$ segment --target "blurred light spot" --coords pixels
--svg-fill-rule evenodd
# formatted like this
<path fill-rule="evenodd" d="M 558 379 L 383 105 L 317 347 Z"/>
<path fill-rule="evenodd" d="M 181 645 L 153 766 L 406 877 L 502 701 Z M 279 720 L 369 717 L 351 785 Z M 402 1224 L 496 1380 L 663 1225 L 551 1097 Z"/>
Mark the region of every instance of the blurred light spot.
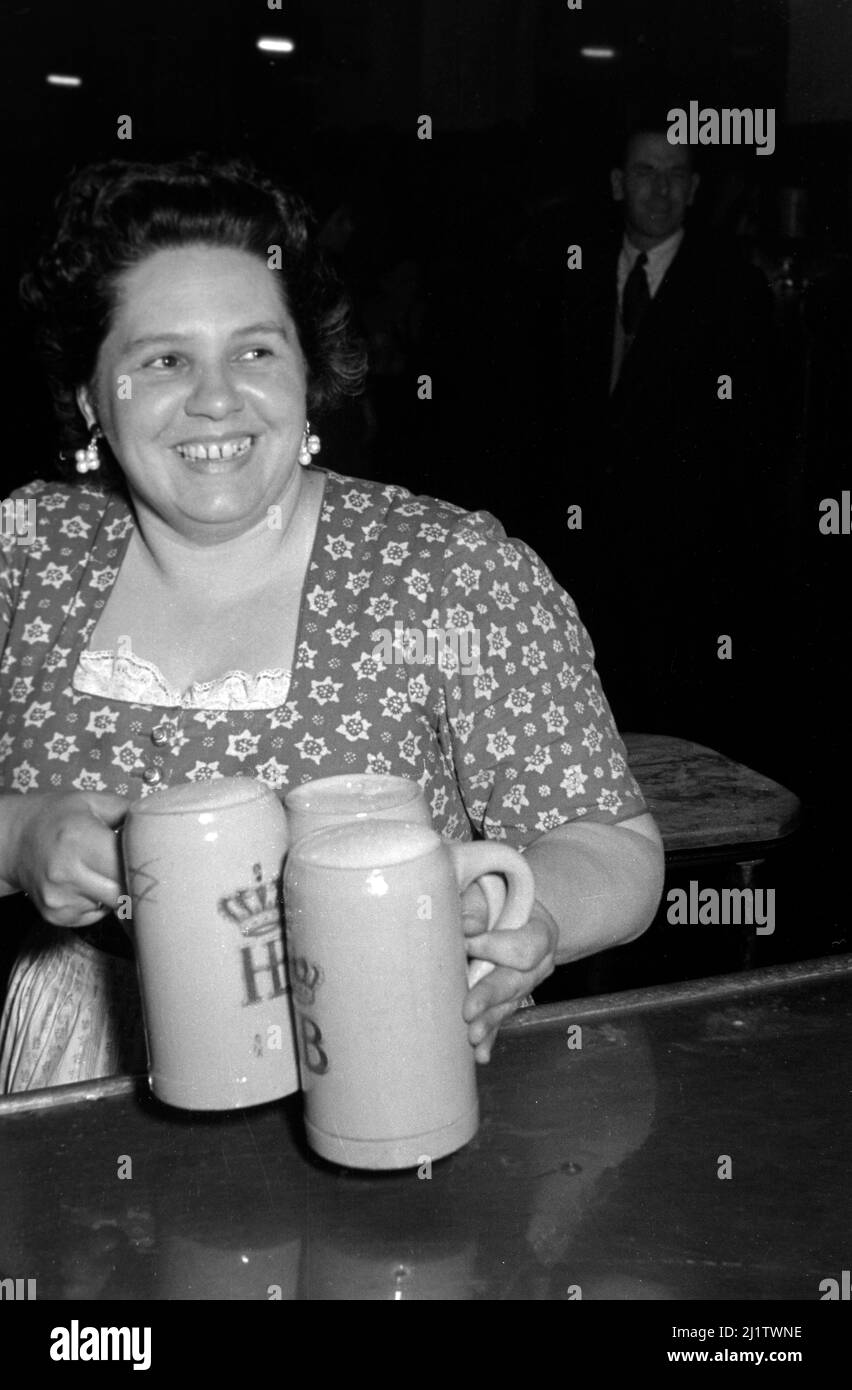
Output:
<path fill-rule="evenodd" d="M 580 50 L 581 56 L 588 59 L 611 59 L 616 57 L 616 50 L 609 47 L 590 47 L 585 47 Z"/>
<path fill-rule="evenodd" d="M 80 87 L 82 84 L 82 79 L 76 76 L 50 73 L 46 77 L 47 83 L 51 85 L 69 87 Z"/>
<path fill-rule="evenodd" d="M 257 40 L 257 48 L 263 52 L 289 54 L 294 51 L 295 46 L 292 40 L 285 38 L 268 38 L 264 37 Z"/>

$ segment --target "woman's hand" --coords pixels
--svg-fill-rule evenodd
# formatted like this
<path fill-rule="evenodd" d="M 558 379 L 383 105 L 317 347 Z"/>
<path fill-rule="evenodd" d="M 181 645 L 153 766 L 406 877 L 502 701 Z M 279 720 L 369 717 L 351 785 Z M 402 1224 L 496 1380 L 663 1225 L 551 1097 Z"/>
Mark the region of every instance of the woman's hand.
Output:
<path fill-rule="evenodd" d="M 520 1002 L 553 972 L 559 935 L 558 926 L 547 909 L 537 902 L 525 926 L 520 929 L 487 931 L 488 914 L 484 894 L 475 882 L 463 895 L 462 911 L 467 950 L 470 958 L 492 961 L 496 967 L 468 992 L 463 1011 L 464 1020 L 469 1024 L 468 1035 L 478 1063 L 488 1063 L 499 1025 L 515 1012 Z"/>
<path fill-rule="evenodd" d="M 58 926 L 79 928 L 92 925 L 115 908 L 123 891 L 123 873 L 116 830 L 128 810 L 129 800 L 111 793 L 78 792 L 74 793 L 31 793 L 15 797 L 20 804 L 14 827 L 13 842 L 7 849 L 15 888 L 29 896 L 43 919 Z"/>

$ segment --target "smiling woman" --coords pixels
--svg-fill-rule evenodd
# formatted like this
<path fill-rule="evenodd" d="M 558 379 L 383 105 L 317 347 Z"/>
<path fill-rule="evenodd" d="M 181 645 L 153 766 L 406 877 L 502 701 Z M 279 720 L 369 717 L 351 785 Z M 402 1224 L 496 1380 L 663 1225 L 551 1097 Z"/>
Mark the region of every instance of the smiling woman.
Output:
<path fill-rule="evenodd" d="M 115 833 L 132 801 L 169 785 L 236 775 L 253 777 L 278 791 L 335 773 L 404 775 L 425 789 L 434 826 L 449 839 L 493 838 L 524 848 L 537 895 L 529 920 L 517 930 L 487 933 L 484 895 L 474 884 L 462 902 L 469 954 L 496 967 L 469 990 L 463 1012 L 477 1060 L 487 1062 L 498 1026 L 555 966 L 636 936 L 651 920 L 662 885 L 662 850 L 594 671 L 592 647 L 570 600 L 523 542 L 510 542 L 493 516 L 316 468 L 308 412 L 321 412 L 362 383 L 364 355 L 348 329 L 347 301 L 321 259 L 304 206 L 245 167 L 194 160 L 161 168 L 110 163 L 78 175 L 61 207 L 59 236 L 26 283 L 27 302 L 37 311 L 59 414 L 85 480 L 74 485 L 34 482 L 19 493 L 38 508 L 38 541 L 23 548 L 0 538 L 0 790 L 0 893 L 28 893 L 42 920 L 15 966 L 0 1026 L 0 1090 L 20 1090 L 87 1079 L 145 1065 L 132 947 L 112 911 L 126 894 Z M 483 659 L 459 668 L 455 652 L 425 644 L 416 670 L 376 651 L 375 628 L 392 623 L 407 631 L 471 632 Z"/>

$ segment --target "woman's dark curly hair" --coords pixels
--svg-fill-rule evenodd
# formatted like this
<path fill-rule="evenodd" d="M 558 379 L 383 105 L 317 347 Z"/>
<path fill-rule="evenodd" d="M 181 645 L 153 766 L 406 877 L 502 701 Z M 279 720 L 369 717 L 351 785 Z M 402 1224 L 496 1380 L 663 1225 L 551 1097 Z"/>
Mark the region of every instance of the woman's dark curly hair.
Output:
<path fill-rule="evenodd" d="M 108 333 L 120 275 L 158 249 L 196 243 L 244 250 L 269 262 L 271 248 L 280 247 L 282 293 L 298 331 L 307 370 L 308 412 L 323 413 L 362 388 L 366 367 L 363 345 L 351 328 L 349 300 L 315 240 L 313 219 L 301 197 L 279 187 L 242 159 L 220 162 L 199 154 L 175 162 L 156 165 L 115 160 L 88 166 L 75 173 L 57 203 L 58 232 L 21 284 L 22 300 L 37 318 L 37 340 L 46 366 L 62 436 L 63 457 L 59 471 L 74 477 L 73 451 L 87 443 L 87 429 L 76 402 L 77 389 L 92 382 L 101 343 Z M 121 486 L 121 472 L 102 440 L 100 477 L 106 485 Z"/>

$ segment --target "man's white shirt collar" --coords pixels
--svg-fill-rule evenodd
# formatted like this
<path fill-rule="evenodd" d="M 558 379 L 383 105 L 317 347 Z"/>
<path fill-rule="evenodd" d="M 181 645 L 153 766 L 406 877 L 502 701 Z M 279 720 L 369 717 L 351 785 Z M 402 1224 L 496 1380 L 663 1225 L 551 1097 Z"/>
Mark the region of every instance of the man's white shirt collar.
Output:
<path fill-rule="evenodd" d="M 647 252 L 647 260 L 645 270 L 651 297 L 655 296 L 664 277 L 679 249 L 684 236 L 684 228 L 682 227 L 670 237 Z M 639 249 L 630 242 L 625 233 L 618 263 L 618 294 L 620 299 L 627 279 L 640 253 Z"/>

